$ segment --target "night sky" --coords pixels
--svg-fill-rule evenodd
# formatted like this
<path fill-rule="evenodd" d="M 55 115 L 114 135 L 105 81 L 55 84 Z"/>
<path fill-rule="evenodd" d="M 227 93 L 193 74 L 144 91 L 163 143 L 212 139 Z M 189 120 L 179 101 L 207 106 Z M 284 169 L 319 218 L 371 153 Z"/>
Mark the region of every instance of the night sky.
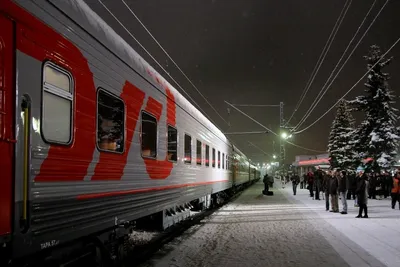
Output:
<path fill-rule="evenodd" d="M 231 123 L 231 128 L 216 114 L 196 91 L 151 38 L 120 0 L 102 0 L 106 5 L 131 32 L 170 73 L 213 120 L 222 131 L 258 131 L 262 128 L 232 109 L 229 116 L 224 101 L 239 104 L 278 104 L 283 100 L 285 119 L 289 118 L 307 82 L 346 0 L 287 0 L 283 1 L 269 0 L 125 0 L 131 8 L 191 80 L 225 119 Z M 381 14 L 327 93 L 300 129 L 310 124 L 336 102 L 366 71 L 366 63 L 362 57 L 366 54 L 370 45 L 378 44 L 384 52 L 400 37 L 400 0 L 391 0 Z M 314 82 L 305 99 L 291 121 L 292 126 L 297 124 L 316 97 L 372 4 L 374 0 L 353 0 L 349 10 L 326 58 Z M 254 147 L 248 145 L 248 140 L 270 154 L 279 153 L 278 138 L 270 135 L 232 136 L 232 139 L 239 148 L 257 162 L 265 162 L 271 160 Z M 336 111 L 335 109 L 308 130 L 294 137 L 293 142 L 304 147 L 325 151 L 331 124 Z M 129 35 L 96 0 L 84 0 L 98 14 L 168 81 L 180 90 L 169 78 Z M 279 108 L 259 108 L 241 107 L 241 109 L 275 131 L 279 130 Z M 400 44 L 389 53 L 395 59 L 386 70 L 392 77 L 390 85 L 396 95 L 400 95 Z M 295 155 L 319 154 L 286 145 L 286 162 L 293 162 Z M 353 44 L 354 46 L 386 0 L 378 0 L 376 5 Z M 351 99 L 363 92 L 364 87 L 362 81 L 346 99 Z M 274 152 L 273 140 L 276 144 Z"/>

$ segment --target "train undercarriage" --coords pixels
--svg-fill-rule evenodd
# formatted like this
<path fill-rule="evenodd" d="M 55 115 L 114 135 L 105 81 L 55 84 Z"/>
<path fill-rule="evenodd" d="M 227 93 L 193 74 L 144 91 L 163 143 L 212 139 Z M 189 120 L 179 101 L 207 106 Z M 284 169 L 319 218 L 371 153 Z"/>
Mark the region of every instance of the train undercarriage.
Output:
<path fill-rule="evenodd" d="M 4 266 L 78 266 L 84 264 L 87 266 L 124 266 L 134 252 L 137 245 L 130 238 L 132 232 L 137 230 L 142 231 L 156 231 L 161 234 L 170 231 L 163 235 L 173 234 L 174 228 L 178 228 L 197 217 L 200 217 L 208 211 L 214 210 L 226 203 L 257 180 L 254 180 L 213 194 L 207 195 L 189 202 L 176 205 L 142 218 L 132 221 L 125 222 L 113 228 L 91 236 L 87 236 L 79 240 L 58 246 L 26 259 L 13 260 L 8 260 Z M 6 246 L 0 250 L 3 259 L 12 254 Z"/>

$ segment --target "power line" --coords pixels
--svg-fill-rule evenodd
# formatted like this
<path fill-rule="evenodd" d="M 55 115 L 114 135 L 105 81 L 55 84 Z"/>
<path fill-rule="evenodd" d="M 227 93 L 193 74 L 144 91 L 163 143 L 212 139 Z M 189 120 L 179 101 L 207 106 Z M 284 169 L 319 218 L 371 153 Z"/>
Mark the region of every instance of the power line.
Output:
<path fill-rule="evenodd" d="M 248 131 L 246 132 L 224 132 L 224 135 L 241 135 L 256 134 L 268 134 L 268 131 Z"/>
<path fill-rule="evenodd" d="M 127 4 L 124 0 L 121 0 L 135 18 L 141 25 L 152 38 L 161 49 L 168 57 L 173 63 L 177 68 L 195 89 L 203 98 L 207 103 L 216 113 L 226 124 L 229 124 L 220 114 L 208 100 L 200 91 L 195 85 L 183 71 L 158 41 L 153 35 L 142 22 L 134 12 Z"/>
<path fill-rule="evenodd" d="M 274 104 L 267 105 L 269 104 L 265 105 L 261 104 L 262 105 L 252 104 L 233 104 L 234 106 L 247 107 L 280 107 L 280 105 L 272 105 Z"/>
<path fill-rule="evenodd" d="M 326 87 L 327 84 L 334 73 L 338 66 L 341 62 L 344 56 L 357 35 L 366 20 L 366 19 L 372 10 L 376 2 L 376 0 L 375 0 L 368 11 L 359 27 L 349 43 L 346 48 L 338 62 L 320 91 L 318 95 L 314 100 L 314 101 L 309 108 L 301 120 L 296 126 L 295 129 L 298 129 L 306 120 L 307 119 L 323 97 L 330 87 L 330 85 L 334 82 L 336 78 L 339 74 L 362 40 L 379 15 L 382 10 L 381 8 L 381 10 L 372 22 L 358 42 L 350 54 L 347 58 L 347 59 L 343 64 L 339 71 L 334 78 L 328 87 Z"/>
<path fill-rule="evenodd" d="M 346 6 L 349 0 L 346 0 L 345 4 L 342 9 L 331 32 L 325 45 L 313 70 L 309 79 L 306 84 L 305 88 L 304 88 L 299 100 L 292 114 L 289 119 L 286 123 L 287 126 L 291 120 L 303 101 L 313 82 L 331 46 L 340 27 L 343 20 L 346 15 L 349 8 L 352 2 L 352 0 L 350 0 L 350 4 L 348 5 L 346 10 Z M 342 15 L 345 10 L 345 13 L 342 18 Z"/>
<path fill-rule="evenodd" d="M 295 132 L 296 135 L 305 131 L 314 125 L 331 111 L 337 104 L 353 90 L 358 84 L 361 80 L 365 78 L 365 77 L 381 60 L 398 44 L 400 40 L 400 36 L 395 43 L 384 53 L 378 61 L 370 68 L 368 70 L 344 95 L 340 98 L 339 98 L 337 102 L 333 105 L 321 116 L 307 127 L 299 131 Z"/>
<path fill-rule="evenodd" d="M 300 148 L 304 150 L 307 150 L 313 152 L 321 153 L 325 153 L 328 151 L 323 151 L 311 149 L 301 146 L 295 144 L 290 142 L 291 141 L 285 141 L 288 143 L 296 147 Z"/>
<path fill-rule="evenodd" d="M 273 131 L 256 120 L 250 116 L 233 105 L 226 101 L 225 102 L 225 103 L 231 106 L 236 110 L 257 124 L 270 132 L 276 136 L 280 138 L 281 138 L 278 134 Z M 288 143 L 294 146 L 301 148 L 305 150 L 316 152 L 324 152 L 326 151 L 321 151 L 307 148 L 299 146 L 286 140 L 284 140 Z"/>
<path fill-rule="evenodd" d="M 175 83 L 188 97 L 189 99 L 193 101 L 193 102 L 208 118 L 211 121 L 215 124 L 216 124 L 206 112 L 202 109 L 201 108 L 190 96 L 177 81 L 170 75 L 154 57 L 148 51 L 136 38 L 123 24 L 105 5 L 102 1 L 103 0 L 98 0 L 98 1 L 109 13 L 124 29 L 139 45 L 150 57 L 153 61 L 157 63 L 157 64 Z"/>
<path fill-rule="evenodd" d="M 348 10 L 352 3 L 352 0 L 350 0 L 350 2 L 346 9 L 344 14 L 340 21 L 340 22 L 337 29 L 336 29 L 334 37 L 335 37 L 345 17 L 348 11 Z M 315 74 L 307 90 L 308 91 L 311 87 L 312 83 L 314 80 L 316 75 Z M 302 118 L 300 121 L 294 128 L 297 128 L 299 124 L 304 118 L 307 114 L 307 112 Z M 333 41 L 332 41 L 329 46 L 329 49 L 331 45 Z M 321 62 L 319 67 L 321 67 L 322 63 Z M 325 57 L 327 53 L 328 52 L 326 52 Z"/>
<path fill-rule="evenodd" d="M 248 141 L 249 144 L 254 147 L 260 151 L 265 155 L 269 156 L 273 156 L 272 155 L 266 152 L 254 144 L 252 142 Z"/>
<path fill-rule="evenodd" d="M 321 100 L 335 80 L 349 60 L 357 48 L 377 19 L 389 1 L 390 0 L 387 0 L 368 27 L 345 61 L 335 76 L 328 85 L 327 85 L 334 72 L 335 71 L 342 60 L 345 54 L 361 28 L 369 14 L 373 8 L 376 2 L 376 0 L 375 0 L 372 5 L 361 24 L 348 45 L 334 69 L 322 88 L 320 92 L 306 113 L 307 114 L 303 117 L 301 123 L 300 121 L 296 127 L 297 130 L 301 125 L 302 125 L 311 114 L 312 112 Z"/>

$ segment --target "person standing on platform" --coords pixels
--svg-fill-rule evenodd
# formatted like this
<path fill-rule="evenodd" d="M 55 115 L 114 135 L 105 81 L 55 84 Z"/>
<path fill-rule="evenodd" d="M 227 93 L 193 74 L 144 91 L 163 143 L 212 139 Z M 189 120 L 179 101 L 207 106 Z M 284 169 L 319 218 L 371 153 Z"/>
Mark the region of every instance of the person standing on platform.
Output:
<path fill-rule="evenodd" d="M 297 189 L 297 185 L 298 185 L 300 181 L 300 177 L 296 174 L 292 177 L 291 181 L 292 179 L 293 194 L 296 195 Z"/>
<path fill-rule="evenodd" d="M 270 183 L 269 179 L 268 174 L 265 174 L 263 181 L 264 185 L 264 194 L 267 194 L 269 190 L 269 181 Z"/>
<path fill-rule="evenodd" d="M 357 196 L 357 199 L 359 207 L 359 212 L 358 216 L 355 217 L 357 218 L 368 218 L 368 210 L 367 206 L 368 202 L 368 193 L 369 187 L 368 176 L 364 173 L 360 172 L 360 179 L 358 180 L 356 192 Z M 364 216 L 361 215 L 364 210 Z"/>
<path fill-rule="evenodd" d="M 314 176 L 315 178 L 315 198 L 316 200 L 320 200 L 320 195 L 323 179 L 323 174 L 322 170 L 318 168 Z"/>
<path fill-rule="evenodd" d="M 349 186 L 348 179 L 346 172 L 347 171 L 342 171 L 340 172 L 339 185 L 339 192 L 341 197 L 342 207 L 343 210 L 342 210 L 341 214 L 347 214 L 347 191 Z"/>
<path fill-rule="evenodd" d="M 395 176 L 393 178 L 392 188 L 391 191 L 392 209 L 395 209 L 396 202 L 399 202 L 399 210 L 400 208 L 400 174 L 398 171 Z"/>
<path fill-rule="evenodd" d="M 308 172 L 307 176 L 308 188 L 310 192 L 310 197 L 313 197 L 314 199 L 314 190 L 313 192 L 314 188 L 313 189 L 314 185 L 314 176 L 312 172 L 310 172 L 312 171 Z"/>
<path fill-rule="evenodd" d="M 330 207 L 329 203 L 330 189 L 330 185 L 331 173 L 330 171 L 324 175 L 322 188 L 323 188 L 325 196 L 326 207 L 326 211 L 329 211 L 329 207 Z"/>
<path fill-rule="evenodd" d="M 330 190 L 329 192 L 331 196 L 331 202 L 332 208 L 331 212 L 339 213 L 338 200 L 338 186 L 339 188 L 338 180 L 338 176 L 337 178 L 338 173 L 335 171 L 331 177 L 330 182 L 329 188 Z"/>
<path fill-rule="evenodd" d="M 273 188 L 274 182 L 274 177 L 271 175 L 272 176 L 268 176 L 269 183 L 269 187 L 272 188 Z"/>
<path fill-rule="evenodd" d="M 300 178 L 300 189 L 303 189 L 304 187 L 304 175 L 301 175 Z"/>

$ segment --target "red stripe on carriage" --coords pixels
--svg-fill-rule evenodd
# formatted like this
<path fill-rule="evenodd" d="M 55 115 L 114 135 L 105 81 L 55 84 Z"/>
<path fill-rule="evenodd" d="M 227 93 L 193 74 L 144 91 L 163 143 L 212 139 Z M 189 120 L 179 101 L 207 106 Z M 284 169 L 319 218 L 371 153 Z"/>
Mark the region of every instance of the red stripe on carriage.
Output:
<path fill-rule="evenodd" d="M 121 93 L 121 97 L 124 101 L 126 106 L 126 137 L 125 150 L 122 154 L 102 152 L 100 154 L 99 160 L 95 167 L 94 174 L 90 180 L 118 180 L 122 177 L 125 167 L 127 163 L 128 156 L 131 145 L 139 116 L 139 114 L 145 98 L 145 93 L 135 86 L 128 82 L 126 82 Z"/>
<path fill-rule="evenodd" d="M 147 173 L 151 179 L 166 179 L 170 175 L 173 168 L 173 162 L 168 161 L 167 157 L 163 160 L 144 158 Z M 176 116 L 176 107 L 173 94 L 171 92 L 168 88 L 166 88 L 167 98 L 167 122 L 173 126 L 175 126 Z M 162 104 L 157 101 L 153 98 L 149 97 L 145 110 L 152 114 L 156 117 L 158 123 L 160 119 L 162 111 Z"/>
<path fill-rule="evenodd" d="M 88 167 L 92 160 L 96 140 L 94 134 L 87 134 L 87 132 L 93 133 L 96 123 L 96 90 L 93 79 L 93 75 L 89 67 L 87 60 L 80 51 L 73 43 L 32 15 L 12 2 L 7 0 L 5 1 L 1 0 L 0 10 L 8 14 L 17 21 L 16 38 L 16 46 L 18 50 L 42 62 L 48 60 L 53 62 L 69 71 L 74 76 L 74 83 L 75 103 L 73 116 L 75 125 L 72 144 L 67 146 L 61 145 L 51 144 L 47 155 L 40 167 L 40 173 L 36 176 L 35 181 L 41 182 L 58 181 L 77 181 L 82 180 L 86 176 Z"/>

